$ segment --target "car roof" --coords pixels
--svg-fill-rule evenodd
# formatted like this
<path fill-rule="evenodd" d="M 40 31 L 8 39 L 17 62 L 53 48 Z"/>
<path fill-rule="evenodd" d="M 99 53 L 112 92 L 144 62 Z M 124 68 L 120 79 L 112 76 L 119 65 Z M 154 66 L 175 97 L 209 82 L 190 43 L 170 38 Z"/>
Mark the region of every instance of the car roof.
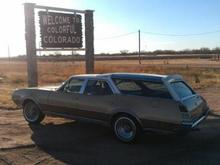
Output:
<path fill-rule="evenodd" d="M 162 78 L 167 77 L 167 75 L 152 74 L 138 73 L 114 73 L 110 76 L 113 78 L 129 79 L 140 80 L 156 81 L 162 81 Z"/>
<path fill-rule="evenodd" d="M 153 74 L 137 73 L 107 73 L 103 74 L 84 74 L 72 76 L 74 77 L 91 78 L 106 78 L 110 77 L 113 78 L 130 79 L 143 80 L 150 81 L 154 81 L 161 82 L 163 78 L 165 78 L 169 76 L 167 75 Z"/>

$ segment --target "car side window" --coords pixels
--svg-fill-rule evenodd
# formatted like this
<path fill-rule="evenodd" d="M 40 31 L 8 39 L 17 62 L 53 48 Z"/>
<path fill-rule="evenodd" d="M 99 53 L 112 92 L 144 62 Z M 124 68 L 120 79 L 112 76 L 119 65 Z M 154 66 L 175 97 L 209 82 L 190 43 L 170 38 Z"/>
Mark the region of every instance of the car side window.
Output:
<path fill-rule="evenodd" d="M 123 79 L 113 79 L 114 82 L 116 86 L 122 94 L 134 95 L 152 97 L 169 98 L 171 98 L 171 96 L 168 90 L 162 82 L 155 82 L 139 80 Z"/>
<path fill-rule="evenodd" d="M 116 86 L 122 94 L 135 95 L 141 95 L 142 93 L 142 89 L 134 80 L 126 79 L 113 79 L 114 82 Z"/>
<path fill-rule="evenodd" d="M 78 79 L 72 78 L 66 85 L 64 88 L 65 93 L 66 92 L 75 93 L 80 93 L 80 91 L 82 87 L 84 80 L 82 79 Z"/>
<path fill-rule="evenodd" d="M 141 90 L 141 89 L 134 81 L 128 80 L 119 80 L 117 81 L 116 79 L 117 88 L 118 86 L 119 90 L 124 91 L 134 91 Z"/>
<path fill-rule="evenodd" d="M 157 83 L 148 81 L 144 81 L 143 84 L 148 88 L 151 90 L 157 91 L 161 91 L 162 93 L 162 91 L 167 92 L 168 91 L 164 84 L 162 83 Z"/>
<path fill-rule="evenodd" d="M 157 82 L 143 81 L 143 84 L 147 90 L 146 91 L 146 95 L 150 97 L 154 97 L 167 98 L 172 98 L 168 90 L 164 84 L 162 83 Z"/>
<path fill-rule="evenodd" d="M 109 85 L 106 81 L 100 80 L 88 80 L 84 93 L 84 94 L 91 95 L 109 95 L 113 94 L 113 93 Z"/>

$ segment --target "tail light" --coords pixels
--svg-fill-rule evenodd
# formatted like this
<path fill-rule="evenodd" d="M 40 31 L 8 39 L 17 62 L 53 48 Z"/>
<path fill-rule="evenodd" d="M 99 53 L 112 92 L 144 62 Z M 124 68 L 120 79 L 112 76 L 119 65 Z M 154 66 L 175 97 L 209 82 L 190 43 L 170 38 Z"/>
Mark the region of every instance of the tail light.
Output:
<path fill-rule="evenodd" d="M 191 116 L 189 112 L 188 112 L 186 108 L 183 104 L 179 104 L 179 108 L 181 113 L 182 119 L 184 122 L 188 122 L 191 121 Z"/>

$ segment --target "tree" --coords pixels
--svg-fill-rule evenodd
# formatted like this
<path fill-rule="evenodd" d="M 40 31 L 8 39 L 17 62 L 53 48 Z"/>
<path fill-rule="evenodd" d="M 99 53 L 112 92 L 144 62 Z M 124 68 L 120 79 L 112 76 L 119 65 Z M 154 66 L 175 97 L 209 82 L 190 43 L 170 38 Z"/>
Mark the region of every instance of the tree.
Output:
<path fill-rule="evenodd" d="M 124 55 L 129 53 L 129 50 L 120 50 L 120 52 L 123 56 Z"/>

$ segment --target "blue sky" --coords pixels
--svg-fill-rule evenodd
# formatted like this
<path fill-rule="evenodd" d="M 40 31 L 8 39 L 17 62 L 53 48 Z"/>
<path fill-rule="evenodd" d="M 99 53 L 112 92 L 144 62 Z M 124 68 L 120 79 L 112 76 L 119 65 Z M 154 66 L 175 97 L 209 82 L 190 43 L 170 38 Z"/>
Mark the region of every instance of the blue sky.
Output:
<path fill-rule="evenodd" d="M 80 9 L 90 9 L 95 10 L 94 14 L 95 38 L 95 53 L 106 52 L 118 52 L 121 50 L 137 51 L 137 33 L 122 37 L 109 39 L 102 39 L 131 32 L 137 32 L 139 28 L 143 32 L 150 32 L 170 34 L 184 34 L 199 33 L 220 30 L 220 0 L 137 0 L 61 0 L 45 0 L 29 1 L 25 2 L 33 2 L 43 5 Z M 5 22 L 0 27 L 0 35 L 2 36 L 0 39 L 0 56 L 7 56 L 7 45 L 10 46 L 11 55 L 25 54 L 24 27 L 23 4 L 25 1 L 19 0 L 16 1 L 8 0 L 0 8 L 0 19 Z M 141 50 L 172 49 L 177 50 L 189 48 L 191 49 L 195 48 L 206 47 L 214 48 L 215 47 L 220 46 L 220 32 L 206 35 L 188 36 L 171 36 L 153 35 L 142 33 L 141 36 Z M 6 18 L 5 14 L 9 11 L 9 8 L 13 8 L 10 13 Z"/>
<path fill-rule="evenodd" d="M 151 32 L 161 33 L 182 34 L 199 33 L 218 30 L 220 29 L 220 1 L 216 0 L 169 0 L 139 0 L 135 1 L 131 0 L 111 1 L 107 0 L 103 1 L 94 0 L 91 4 L 87 4 L 85 0 L 83 5 L 88 6 L 96 10 L 95 14 L 98 20 L 108 20 L 109 23 L 116 25 L 123 29 L 125 32 L 136 31 L 139 29 L 142 31 Z M 204 35 L 200 36 L 178 37 L 170 37 L 150 35 L 142 34 L 142 48 L 150 50 L 161 49 L 178 49 L 206 47 L 214 47 L 219 46 L 220 42 L 220 33 L 214 33 L 216 34 Z"/>

